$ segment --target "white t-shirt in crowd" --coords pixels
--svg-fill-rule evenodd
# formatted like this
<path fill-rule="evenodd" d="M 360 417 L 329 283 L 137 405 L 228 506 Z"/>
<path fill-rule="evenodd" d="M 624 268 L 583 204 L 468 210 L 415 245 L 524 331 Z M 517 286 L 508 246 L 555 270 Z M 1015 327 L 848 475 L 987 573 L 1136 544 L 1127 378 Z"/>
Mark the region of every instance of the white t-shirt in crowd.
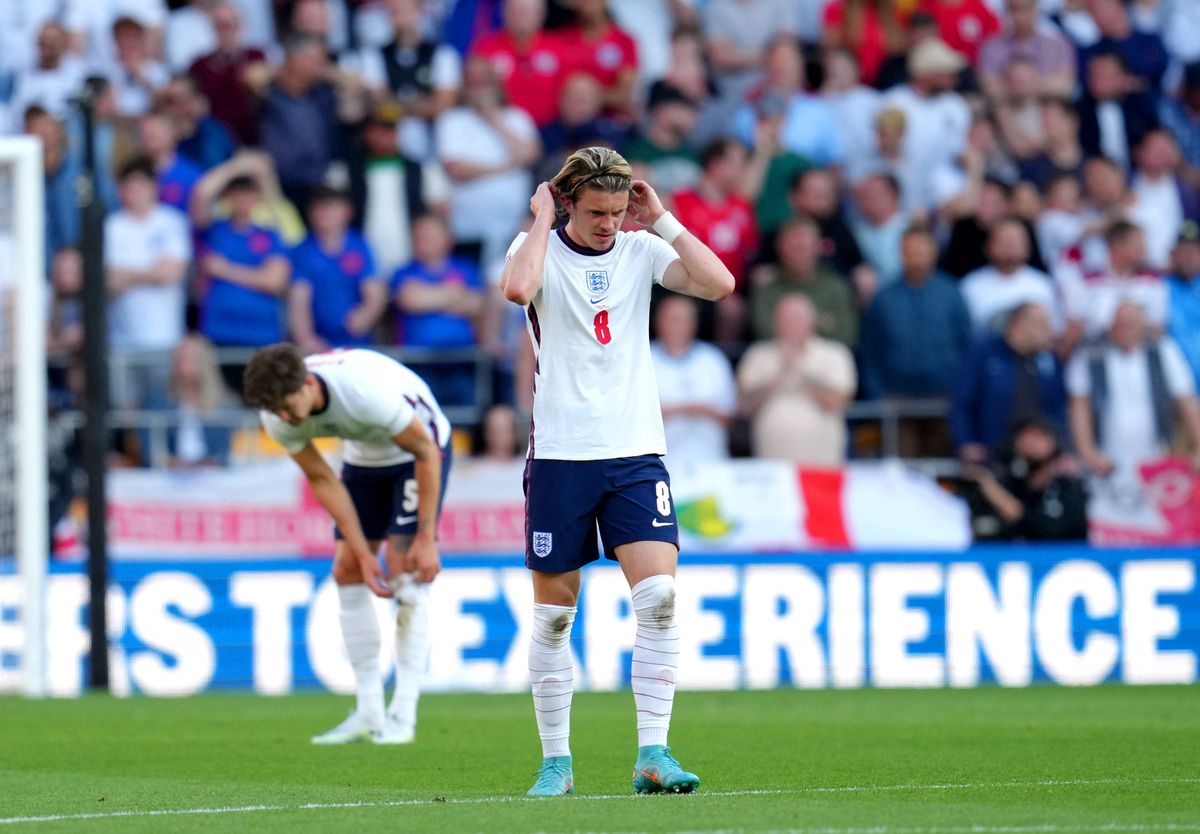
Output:
<path fill-rule="evenodd" d="M 860 85 L 850 90 L 834 94 L 822 93 L 822 97 L 830 107 L 836 125 L 839 144 L 843 151 L 848 165 L 855 164 L 861 158 L 868 158 L 874 155 L 876 150 L 874 120 L 878 112 L 881 95 L 878 91 L 864 85 Z"/>
<path fill-rule="evenodd" d="M 404 162 L 399 159 L 369 162 L 365 169 L 366 197 L 363 226 L 365 235 L 375 257 L 378 274 L 388 276 L 412 260 L 412 250 L 410 225 L 415 213 L 409 205 Z M 444 172 L 435 162 L 427 162 L 421 165 L 422 192 L 427 207 L 444 203 L 450 189 Z"/>
<path fill-rule="evenodd" d="M 731 417 L 736 410 L 737 394 L 733 373 L 729 360 L 717 347 L 704 342 L 694 342 L 682 356 L 672 356 L 655 341 L 651 348 L 661 405 L 665 408 L 696 403 L 707 405 Z M 728 436 L 725 423 L 710 417 L 678 415 L 664 418 L 664 426 L 669 460 L 673 463 L 699 463 L 728 458 Z"/>
<path fill-rule="evenodd" d="M 1001 324 L 1000 319 L 1018 305 L 1029 302 L 1036 302 L 1044 306 L 1049 312 L 1056 329 L 1061 326 L 1060 307 L 1052 280 L 1048 275 L 1029 266 L 1024 266 L 1010 275 L 1004 275 L 991 266 L 985 266 L 970 273 L 963 279 L 961 290 L 970 315 L 974 332 L 981 333 L 995 329 Z"/>
<path fill-rule="evenodd" d="M 906 127 L 903 152 L 905 159 L 917 167 L 931 170 L 944 163 L 955 161 L 965 148 L 967 135 L 971 122 L 970 110 L 962 96 L 955 92 L 946 92 L 930 97 L 921 97 L 909 85 L 896 87 L 884 94 L 878 109 L 899 108 L 906 116 Z"/>
<path fill-rule="evenodd" d="M 1038 216 L 1035 227 L 1035 233 L 1039 250 L 1055 276 L 1059 266 L 1068 256 L 1068 251 L 1081 243 L 1086 225 L 1086 221 L 1082 212 L 1070 212 L 1057 209 L 1046 209 Z"/>
<path fill-rule="evenodd" d="M 291 454 L 296 454 L 316 437 L 337 437 L 344 440 L 344 461 L 349 464 L 368 467 L 392 466 L 413 460 L 413 456 L 395 443 L 393 438 L 404 431 L 415 417 L 425 424 L 434 440 L 443 447 L 449 442 L 451 427 L 425 382 L 407 367 L 383 354 L 368 350 L 334 350 L 307 357 L 304 364 L 325 384 L 326 407 L 295 426 L 266 411 L 259 411 L 264 429 Z"/>
<path fill-rule="evenodd" d="M 186 264 L 192 257 L 191 233 L 186 216 L 170 206 L 159 205 L 141 219 L 125 211 L 118 211 L 105 220 L 105 266 L 142 271 L 148 269 L 162 258 Z M 139 285 L 111 299 L 108 310 L 110 342 L 114 349 L 172 349 L 183 335 L 186 298 L 185 283 L 181 280 L 168 286 Z"/>
<path fill-rule="evenodd" d="M 28 69 L 17 77 L 9 107 L 11 121 L 9 126 L 14 133 L 22 133 L 25 110 L 36 104 L 57 118 L 64 118 L 70 108 L 70 99 L 78 93 L 86 77 L 86 67 L 83 61 L 73 56 L 65 56 L 55 70 L 44 70 L 34 67 Z"/>
<path fill-rule="evenodd" d="M 1099 143 L 1102 154 L 1123 167 L 1128 167 L 1129 159 L 1129 149 L 1125 126 L 1124 114 L 1119 104 L 1111 101 L 1097 103 L 1096 112 L 1099 131 Z"/>
<path fill-rule="evenodd" d="M 1160 446 L 1157 436 L 1147 353 L 1144 349 L 1127 353 L 1110 346 L 1095 349 L 1102 351 L 1106 368 L 1107 402 L 1101 418 L 1102 427 L 1101 450 L 1118 468 L 1127 471 L 1158 456 L 1165 451 Z M 1171 338 L 1165 337 L 1158 342 L 1166 386 L 1172 400 L 1195 394 L 1195 380 L 1178 346 Z M 1092 394 L 1089 362 L 1094 353 L 1086 350 L 1077 353 L 1067 365 L 1065 382 L 1069 395 L 1087 397 Z"/>
<path fill-rule="evenodd" d="M 111 28 L 116 20 L 122 17 L 131 17 L 146 27 L 156 28 L 165 27 L 168 13 L 165 0 L 64 0 L 62 22 L 70 32 L 82 32 L 86 38 L 86 59 L 92 67 L 109 67 L 115 60 L 115 44 Z"/>
<path fill-rule="evenodd" d="M 644 231 L 618 232 L 614 244 L 602 253 L 577 246 L 562 228 L 552 233 L 546 252 L 543 285 L 527 308 L 528 328 L 537 358 L 534 379 L 533 431 L 528 456 L 538 459 L 593 460 L 667 453 L 656 378 L 648 340 L 651 285 L 661 284 L 668 267 L 679 257 L 673 248 L 660 238 Z M 529 236 L 522 231 L 507 252 L 511 258 Z"/>
<path fill-rule="evenodd" d="M 176 74 L 186 72 L 193 61 L 214 51 L 217 46 L 216 34 L 208 15 L 196 6 L 186 6 L 171 12 L 167 21 L 163 37 L 163 42 L 166 61 L 172 73 Z"/>
<path fill-rule="evenodd" d="M 527 213 L 532 187 L 531 177 L 526 168 L 514 167 L 499 173 L 452 183 L 449 200 L 451 229 L 456 238 L 464 241 L 481 240 L 485 243 L 484 261 L 499 256 L 515 233 L 521 220 Z M 488 166 L 505 164 L 511 160 L 511 154 L 501 134 L 476 112 L 466 108 L 451 108 L 438 118 L 435 125 L 435 144 L 437 158 L 443 166 L 452 161 Z M 519 108 L 506 107 L 499 116 L 508 129 L 527 139 L 538 138 L 537 128 L 527 113 Z"/>
<path fill-rule="evenodd" d="M 1173 176 L 1165 176 L 1155 183 L 1139 175 L 1134 177 L 1131 189 L 1138 199 L 1129 211 L 1130 219 L 1142 229 L 1145 235 L 1147 264 L 1156 269 L 1163 270 L 1169 268 L 1173 249 L 1178 239 L 1184 220 L 1184 213 L 1178 185 Z"/>
<path fill-rule="evenodd" d="M 37 51 L 36 47 L 37 35 L 41 27 L 59 12 L 58 0 L 8 0 L 0 3 L 0 74 L 6 71 L 22 71 L 34 65 Z"/>
<path fill-rule="evenodd" d="M 1138 304 L 1144 311 L 1148 325 L 1159 330 L 1165 329 L 1169 306 L 1169 289 L 1159 273 L 1144 271 L 1131 276 L 1117 277 L 1109 272 L 1089 273 L 1083 279 L 1064 286 L 1064 295 L 1068 319 L 1083 322 L 1086 337 L 1099 338 L 1110 328 L 1118 305 L 1127 301 Z"/>

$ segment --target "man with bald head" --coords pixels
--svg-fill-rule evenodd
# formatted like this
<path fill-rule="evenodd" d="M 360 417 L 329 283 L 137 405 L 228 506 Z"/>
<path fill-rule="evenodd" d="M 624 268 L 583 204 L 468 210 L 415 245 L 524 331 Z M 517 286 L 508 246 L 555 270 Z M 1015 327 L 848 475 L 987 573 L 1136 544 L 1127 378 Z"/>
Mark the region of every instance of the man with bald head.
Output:
<path fill-rule="evenodd" d="M 1095 475 L 1106 476 L 1116 472 L 1135 476 L 1139 466 L 1171 452 L 1176 443 L 1176 419 L 1182 428 L 1194 466 L 1200 470 L 1200 406 L 1196 399 L 1194 378 L 1177 344 L 1168 337 L 1155 338 L 1142 307 L 1131 300 L 1118 304 L 1104 343 L 1076 354 L 1068 366 L 1066 380 L 1070 398 L 1070 428 L 1080 456 Z"/>
<path fill-rule="evenodd" d="M 781 297 L 774 310 L 774 339 L 753 344 L 747 351 L 738 368 L 737 379 L 741 397 L 741 411 L 752 420 L 752 445 L 756 457 L 789 460 L 808 466 L 833 467 L 844 463 L 846 442 L 845 410 L 856 389 L 857 379 L 853 356 L 843 344 L 816 336 L 817 310 L 805 294 L 794 293 Z"/>

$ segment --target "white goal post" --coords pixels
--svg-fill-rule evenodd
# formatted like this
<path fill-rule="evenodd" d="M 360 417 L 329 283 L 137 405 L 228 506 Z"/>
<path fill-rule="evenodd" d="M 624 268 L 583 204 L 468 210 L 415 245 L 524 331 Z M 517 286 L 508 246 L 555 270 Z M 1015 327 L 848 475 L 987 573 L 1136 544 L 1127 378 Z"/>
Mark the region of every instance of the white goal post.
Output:
<path fill-rule="evenodd" d="M 0 559 L 16 560 L 15 605 L 20 641 L 15 647 L 16 671 L 20 692 L 33 698 L 47 695 L 45 602 L 49 554 L 47 458 L 45 217 L 42 146 L 36 137 L 0 138 L 0 261 L 0 298 L 4 312 L 0 328 L 1 399 L 3 443 L 0 454 L 7 462 L 2 490 L 0 511 L 5 517 Z"/>

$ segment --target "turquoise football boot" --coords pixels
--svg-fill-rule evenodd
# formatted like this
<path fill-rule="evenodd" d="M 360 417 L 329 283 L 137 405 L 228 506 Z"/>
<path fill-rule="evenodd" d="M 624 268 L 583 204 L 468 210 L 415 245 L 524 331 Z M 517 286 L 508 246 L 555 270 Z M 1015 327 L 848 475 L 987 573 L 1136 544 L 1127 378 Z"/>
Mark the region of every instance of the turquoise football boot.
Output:
<path fill-rule="evenodd" d="M 639 748 L 633 776 L 633 787 L 635 792 L 640 794 L 661 793 L 691 793 L 700 786 L 700 778 L 694 774 L 683 770 L 679 762 L 670 755 L 670 748 L 662 745 L 651 745 Z"/>
<path fill-rule="evenodd" d="M 537 774 L 537 779 L 532 788 L 528 791 L 528 795 L 538 797 L 567 795 L 573 793 L 574 786 L 572 764 L 572 757 L 568 755 L 545 758 Z"/>

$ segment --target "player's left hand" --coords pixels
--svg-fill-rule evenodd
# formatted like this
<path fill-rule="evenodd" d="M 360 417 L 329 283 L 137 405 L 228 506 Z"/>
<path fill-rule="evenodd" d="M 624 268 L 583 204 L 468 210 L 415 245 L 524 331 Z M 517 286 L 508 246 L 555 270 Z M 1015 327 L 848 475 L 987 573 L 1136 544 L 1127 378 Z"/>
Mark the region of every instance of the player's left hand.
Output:
<path fill-rule="evenodd" d="M 631 193 L 628 208 L 628 212 L 637 223 L 650 228 L 666 211 L 660 199 L 652 187 L 643 180 L 634 180 L 631 185 Z"/>
<path fill-rule="evenodd" d="M 417 535 L 414 539 L 401 561 L 402 571 L 415 573 L 417 581 L 421 583 L 431 583 L 441 569 L 440 558 L 435 540 L 430 536 Z"/>

